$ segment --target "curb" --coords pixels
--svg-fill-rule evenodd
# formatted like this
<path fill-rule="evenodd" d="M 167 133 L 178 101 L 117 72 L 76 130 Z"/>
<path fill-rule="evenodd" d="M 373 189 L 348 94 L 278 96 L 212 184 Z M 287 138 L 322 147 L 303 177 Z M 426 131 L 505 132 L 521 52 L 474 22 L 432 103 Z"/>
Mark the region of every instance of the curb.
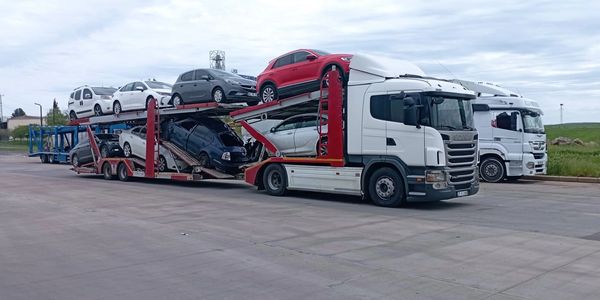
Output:
<path fill-rule="evenodd" d="M 522 179 L 527 179 L 545 181 L 553 181 L 568 182 L 591 183 L 600 183 L 600 178 L 594 177 L 587 177 L 565 176 L 553 176 L 541 175 L 538 175 L 534 176 L 527 176 Z"/>

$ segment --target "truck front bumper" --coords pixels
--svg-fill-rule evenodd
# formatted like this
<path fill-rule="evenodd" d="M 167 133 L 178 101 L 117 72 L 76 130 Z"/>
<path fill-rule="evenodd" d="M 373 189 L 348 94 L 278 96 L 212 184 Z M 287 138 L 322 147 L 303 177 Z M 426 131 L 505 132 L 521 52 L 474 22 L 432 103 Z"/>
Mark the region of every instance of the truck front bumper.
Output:
<path fill-rule="evenodd" d="M 452 185 L 448 185 L 448 187 L 441 189 L 435 189 L 432 184 L 428 183 L 421 183 L 409 184 L 409 188 L 410 190 L 407 198 L 407 202 L 431 202 L 463 197 L 473 195 L 478 193 L 479 189 L 479 181 L 475 179 L 467 188 L 457 189 Z"/>

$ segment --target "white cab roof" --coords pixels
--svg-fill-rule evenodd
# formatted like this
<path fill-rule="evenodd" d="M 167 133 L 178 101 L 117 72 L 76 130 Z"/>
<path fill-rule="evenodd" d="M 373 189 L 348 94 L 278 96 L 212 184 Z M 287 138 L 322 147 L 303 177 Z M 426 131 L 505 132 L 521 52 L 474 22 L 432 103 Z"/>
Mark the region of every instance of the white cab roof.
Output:
<path fill-rule="evenodd" d="M 352 57 L 350 65 L 350 69 L 386 78 L 392 78 L 400 76 L 410 75 L 425 76 L 425 74 L 419 67 L 412 63 L 402 60 L 398 60 L 384 57 L 374 56 L 363 54 L 357 54 Z"/>

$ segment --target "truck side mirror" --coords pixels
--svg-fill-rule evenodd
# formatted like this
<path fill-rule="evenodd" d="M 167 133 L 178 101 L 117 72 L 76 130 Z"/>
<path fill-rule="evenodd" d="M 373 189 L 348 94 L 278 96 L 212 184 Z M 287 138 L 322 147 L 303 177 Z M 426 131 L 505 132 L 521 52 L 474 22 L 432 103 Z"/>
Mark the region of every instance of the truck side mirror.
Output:
<path fill-rule="evenodd" d="M 411 97 L 406 97 L 403 99 L 404 103 L 404 124 L 407 125 L 418 126 L 417 117 L 417 107 L 415 102 L 413 98 Z"/>

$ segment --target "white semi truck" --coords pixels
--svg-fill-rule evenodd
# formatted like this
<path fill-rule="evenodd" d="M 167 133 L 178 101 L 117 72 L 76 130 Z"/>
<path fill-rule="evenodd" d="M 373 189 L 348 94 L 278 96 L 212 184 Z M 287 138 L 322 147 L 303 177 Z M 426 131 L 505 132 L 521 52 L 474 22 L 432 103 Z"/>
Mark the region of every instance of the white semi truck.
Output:
<path fill-rule="evenodd" d="M 329 88 L 325 91 L 279 100 L 277 104 L 267 103 L 232 112 L 233 119 L 240 122 L 255 138 L 266 146 L 270 153 L 279 153 L 276 147 L 250 124 L 244 121 L 258 118 L 285 118 L 293 114 L 313 112 L 327 115 L 327 132 L 320 137 L 327 143 L 327 153 L 305 158 L 277 156 L 246 169 L 245 180 L 273 195 L 282 195 L 287 190 L 304 190 L 356 195 L 364 195 L 378 205 L 391 207 L 414 201 L 435 201 L 476 194 L 479 188 L 477 165 L 477 132 L 474 128 L 471 100 L 475 99 L 475 93 L 453 82 L 428 77 L 416 66 L 407 62 L 355 54 L 351 61 L 349 78 L 346 88 L 330 78 L 338 78 L 337 73 L 330 73 Z"/>
<path fill-rule="evenodd" d="M 547 166 L 547 149 L 545 132 L 541 117 L 543 113 L 536 101 L 525 98 L 518 94 L 494 84 L 482 82 L 475 82 L 463 80 L 452 80 L 477 93 L 477 98 L 473 103 L 475 126 L 479 133 L 480 165 L 480 175 L 483 180 L 489 182 L 499 182 L 505 179 L 512 180 L 525 176 L 546 174 Z"/>

